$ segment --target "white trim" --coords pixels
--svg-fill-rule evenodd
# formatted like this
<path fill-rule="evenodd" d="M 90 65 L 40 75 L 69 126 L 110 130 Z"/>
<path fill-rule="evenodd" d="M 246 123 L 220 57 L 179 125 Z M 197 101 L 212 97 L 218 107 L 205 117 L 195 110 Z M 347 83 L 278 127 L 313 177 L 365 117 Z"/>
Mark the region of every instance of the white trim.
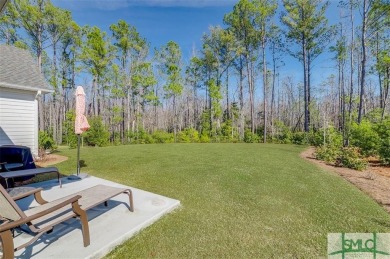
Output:
<path fill-rule="evenodd" d="M 35 87 L 25 86 L 14 84 L 12 84 L 4 82 L 0 82 L 0 86 L 1 86 L 5 88 L 17 89 L 21 90 L 32 91 L 38 91 L 44 93 L 52 93 L 55 91 L 53 90 L 40 87 Z"/>

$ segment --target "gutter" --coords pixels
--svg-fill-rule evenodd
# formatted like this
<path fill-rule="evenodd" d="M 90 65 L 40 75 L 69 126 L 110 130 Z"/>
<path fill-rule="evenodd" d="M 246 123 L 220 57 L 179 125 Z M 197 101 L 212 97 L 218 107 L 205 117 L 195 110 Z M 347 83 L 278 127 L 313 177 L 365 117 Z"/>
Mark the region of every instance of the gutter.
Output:
<path fill-rule="evenodd" d="M 13 89 L 23 90 L 30 91 L 38 91 L 42 93 L 43 94 L 49 93 L 53 93 L 55 91 L 50 89 L 40 87 L 36 87 L 26 86 L 14 84 L 7 83 L 3 82 L 0 82 L 0 86 L 3 87 Z"/>

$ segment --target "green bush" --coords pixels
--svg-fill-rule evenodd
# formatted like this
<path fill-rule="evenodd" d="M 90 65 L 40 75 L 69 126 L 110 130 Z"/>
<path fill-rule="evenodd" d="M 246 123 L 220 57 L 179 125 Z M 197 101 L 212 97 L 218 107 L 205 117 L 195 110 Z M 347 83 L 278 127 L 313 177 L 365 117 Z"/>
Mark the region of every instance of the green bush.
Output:
<path fill-rule="evenodd" d="M 224 142 L 231 142 L 235 143 L 238 142 L 239 136 L 237 130 L 234 130 L 233 126 L 232 128 L 232 122 L 231 120 L 227 120 L 223 123 L 222 124 L 221 129 L 221 133 L 222 135 L 221 140 Z"/>
<path fill-rule="evenodd" d="M 210 143 L 210 137 L 208 135 L 202 134 L 200 137 L 200 142 L 203 143 Z"/>
<path fill-rule="evenodd" d="M 198 131 L 192 128 L 188 128 L 181 131 L 178 134 L 178 142 L 183 143 L 195 143 L 199 142 L 199 135 Z"/>
<path fill-rule="evenodd" d="M 153 138 L 155 143 L 173 143 L 174 141 L 174 137 L 173 133 L 169 133 L 165 131 L 160 130 L 156 130 L 152 135 L 152 139 Z"/>
<path fill-rule="evenodd" d="M 89 119 L 90 129 L 84 133 L 83 134 L 85 143 L 90 146 L 100 146 L 98 147 L 107 146 L 109 143 L 109 137 L 110 135 L 103 123 L 102 118 L 98 117 L 91 117 L 93 118 Z"/>
<path fill-rule="evenodd" d="M 322 145 L 316 149 L 315 155 L 316 159 L 322 160 L 330 163 L 334 163 L 336 166 L 345 167 L 357 170 L 364 170 L 367 166 L 367 161 L 363 159 L 359 148 L 355 147 L 339 147 L 335 145 Z"/>
<path fill-rule="evenodd" d="M 375 131 L 376 131 L 378 135 L 380 140 L 379 143 L 378 153 L 383 164 L 390 164 L 390 118 L 386 118 L 383 122 L 379 123 L 375 126 Z"/>
<path fill-rule="evenodd" d="M 378 149 L 380 144 L 380 139 L 378 133 L 374 129 L 373 124 L 368 121 L 364 120 L 359 124 L 355 123 L 351 124 L 350 141 L 350 145 L 360 148 L 361 152 L 365 156 L 375 155 L 378 153 Z"/>
<path fill-rule="evenodd" d="M 275 121 L 274 125 L 275 129 L 275 136 L 273 140 L 273 142 L 278 143 L 287 144 L 291 143 L 292 135 L 292 133 L 289 127 L 288 127 L 281 121 Z"/>
<path fill-rule="evenodd" d="M 324 145 L 323 133 L 322 133 L 319 131 L 315 131 L 311 130 L 311 131 L 307 133 L 307 140 L 310 145 L 314 146 L 319 147 L 323 145 Z"/>
<path fill-rule="evenodd" d="M 77 136 L 75 133 L 74 124 L 75 126 L 75 112 L 73 111 L 68 111 L 65 116 L 65 119 L 63 123 L 63 143 L 67 145 L 71 148 L 76 148 L 77 146 Z"/>
<path fill-rule="evenodd" d="M 387 139 L 387 141 L 383 141 L 383 142 L 380 147 L 378 151 L 380 158 L 382 163 L 386 165 L 390 165 L 390 139 Z"/>
<path fill-rule="evenodd" d="M 336 162 L 336 165 L 362 171 L 366 168 L 368 163 L 363 159 L 359 148 L 355 147 L 344 147 L 339 157 Z"/>
<path fill-rule="evenodd" d="M 260 139 L 260 138 L 256 133 L 252 133 L 248 128 L 246 131 L 245 129 L 244 138 L 244 142 L 247 143 L 258 143 Z"/>
<path fill-rule="evenodd" d="M 304 132 L 296 132 L 292 134 L 292 142 L 293 144 L 302 145 L 308 144 L 307 137 L 306 133 Z"/>
<path fill-rule="evenodd" d="M 123 144 L 121 142 L 120 132 L 114 132 L 111 137 L 111 143 L 116 146 Z"/>
<path fill-rule="evenodd" d="M 307 141 L 310 145 L 317 146 L 328 145 L 340 147 L 342 146 L 342 137 L 341 133 L 336 130 L 333 126 L 330 126 L 326 128 L 321 128 L 320 130 L 316 131 L 310 131 L 307 136 Z"/>
<path fill-rule="evenodd" d="M 323 145 L 316 148 L 316 150 L 315 155 L 316 159 L 324 161 L 330 163 L 335 163 L 341 154 L 341 151 L 339 147 L 330 145 Z"/>
<path fill-rule="evenodd" d="M 54 140 L 47 132 L 43 131 L 39 131 L 38 138 L 38 143 L 39 149 L 47 150 L 48 149 L 52 150 L 57 148 L 55 144 Z"/>
<path fill-rule="evenodd" d="M 128 135 L 131 140 L 130 139 L 130 143 L 135 144 L 151 144 L 156 143 L 156 141 L 151 134 L 150 134 L 143 129 L 141 128 L 137 130 L 139 131 L 133 132 L 129 132 Z"/>

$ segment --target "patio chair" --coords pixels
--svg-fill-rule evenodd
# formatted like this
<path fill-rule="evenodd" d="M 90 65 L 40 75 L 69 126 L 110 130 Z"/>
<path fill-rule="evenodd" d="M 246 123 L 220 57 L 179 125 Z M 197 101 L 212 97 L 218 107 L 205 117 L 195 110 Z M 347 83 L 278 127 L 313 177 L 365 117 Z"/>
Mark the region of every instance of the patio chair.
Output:
<path fill-rule="evenodd" d="M 14 252 L 26 247 L 38 240 L 42 235 L 53 230 L 53 227 L 73 217 L 78 217 L 81 223 L 82 229 L 84 247 L 88 246 L 90 243 L 89 229 L 87 215 L 85 210 L 81 209 L 78 200 L 82 197 L 78 195 L 70 197 L 61 198 L 24 211 L 21 210 L 14 200 L 2 186 L 0 186 L 0 237 L 2 245 L 3 258 L 14 258 Z M 23 225 L 27 225 L 29 229 L 34 235 L 31 240 L 15 248 L 14 246 L 12 230 Z"/>

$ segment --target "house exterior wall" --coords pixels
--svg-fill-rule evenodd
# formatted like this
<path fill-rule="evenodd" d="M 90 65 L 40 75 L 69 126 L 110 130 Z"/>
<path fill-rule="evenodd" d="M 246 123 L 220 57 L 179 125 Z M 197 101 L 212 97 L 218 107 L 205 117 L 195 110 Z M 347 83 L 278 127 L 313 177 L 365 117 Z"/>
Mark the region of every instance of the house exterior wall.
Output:
<path fill-rule="evenodd" d="M 32 153 L 36 156 L 38 156 L 38 104 L 36 98 L 37 92 L 5 88 L 0 86 L 0 145 L 8 145 L 10 144 L 27 146 L 31 148 Z"/>

